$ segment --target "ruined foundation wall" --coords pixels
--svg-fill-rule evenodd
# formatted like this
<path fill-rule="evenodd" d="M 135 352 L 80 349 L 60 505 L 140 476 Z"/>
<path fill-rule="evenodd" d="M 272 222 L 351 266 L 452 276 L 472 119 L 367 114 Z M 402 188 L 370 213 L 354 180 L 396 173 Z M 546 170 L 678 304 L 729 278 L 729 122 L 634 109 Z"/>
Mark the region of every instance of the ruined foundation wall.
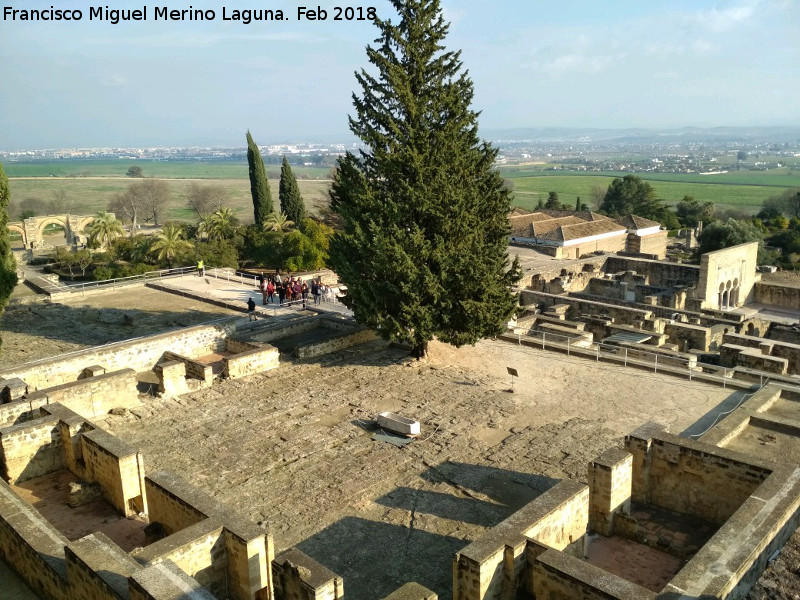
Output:
<path fill-rule="evenodd" d="M 466 547 L 454 557 L 454 600 L 484 600 L 511 597 L 522 586 L 525 575 L 525 548 L 528 537 L 561 551 L 581 539 L 586 533 L 589 517 L 589 490 L 587 486 L 570 480 L 564 480 L 528 504 Z"/>
<path fill-rule="evenodd" d="M 698 283 L 700 276 L 699 266 L 676 263 L 668 263 L 659 261 L 616 256 L 608 256 L 603 270 L 608 273 L 615 273 L 629 271 L 633 271 L 646 277 L 649 285 L 666 287 L 680 285 L 692 287 Z"/>
<path fill-rule="evenodd" d="M 5 480 L 16 484 L 66 467 L 65 458 L 61 448 L 61 439 L 58 419 L 54 417 L 46 417 L 0 429 L 0 451 L 5 472 L 1 474 Z"/>
<path fill-rule="evenodd" d="M 192 358 L 224 350 L 225 340 L 235 329 L 235 323 L 230 321 L 224 324 L 195 326 L 171 332 L 90 348 L 80 351 L 28 363 L 0 371 L 0 378 L 7 379 L 18 377 L 28 384 L 31 391 L 75 381 L 79 378 L 84 368 L 90 365 L 102 365 L 108 372 L 128 368 L 138 371 L 145 371 L 153 368 L 165 351 L 171 351 Z"/>
<path fill-rule="evenodd" d="M 147 511 L 144 505 L 144 493 L 142 488 L 144 468 L 142 458 L 133 448 L 102 430 L 98 429 L 81 435 L 82 453 L 86 467 L 85 471 L 87 480 L 100 484 L 104 496 L 119 513 L 128 516 Z"/>
<path fill-rule="evenodd" d="M 227 597 L 227 575 L 226 571 L 227 557 L 222 523 L 215 519 L 206 519 L 198 523 L 148 546 L 135 554 L 136 559 L 148 565 L 167 560 L 171 561 L 180 569 L 217 597 Z"/>
<path fill-rule="evenodd" d="M 59 403 L 88 419 L 108 413 L 112 408 L 133 406 L 138 400 L 136 373 L 133 369 L 128 368 L 59 385 L 42 389 L 27 395 L 25 400 L 32 403 L 40 401 L 44 404 Z"/>
<path fill-rule="evenodd" d="M 642 436 L 641 428 L 625 438 L 625 449 L 633 455 L 632 499 L 636 502 L 650 504 L 682 514 L 698 517 L 719 525 L 726 521 L 770 474 L 772 470 L 767 464 L 755 459 L 745 461 L 742 455 L 661 432 L 651 432 Z"/>
<path fill-rule="evenodd" d="M 796 310 L 800 305 L 800 287 L 761 282 L 755 282 L 753 293 L 754 291 L 753 302 L 758 303 L 792 309 Z"/>
<path fill-rule="evenodd" d="M 0 481 L 0 558 L 16 572 L 36 594 L 49 600 L 69 600 L 64 548 L 69 542 L 31 507 L 15 494 L 5 482 Z"/>
<path fill-rule="evenodd" d="M 538 556 L 533 566 L 533 589 L 536 600 L 557 600 L 570 599 L 593 600 L 654 600 L 657 595 L 648 590 L 579 559 L 553 550 L 547 550 Z"/>

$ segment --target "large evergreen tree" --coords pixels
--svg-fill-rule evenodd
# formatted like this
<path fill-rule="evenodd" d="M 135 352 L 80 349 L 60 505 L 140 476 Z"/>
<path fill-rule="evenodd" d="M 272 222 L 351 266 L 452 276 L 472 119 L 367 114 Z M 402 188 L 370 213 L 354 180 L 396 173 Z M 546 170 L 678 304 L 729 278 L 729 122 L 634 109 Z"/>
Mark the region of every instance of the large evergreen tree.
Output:
<path fill-rule="evenodd" d="M 246 136 L 248 147 L 247 153 L 252 199 L 253 199 L 255 224 L 260 225 L 265 221 L 267 217 L 273 210 L 273 203 L 267 177 L 266 168 L 259 150 L 248 129 Z"/>
<path fill-rule="evenodd" d="M 0 317 L 4 311 L 10 296 L 17 282 L 16 265 L 11 249 L 10 239 L 8 227 L 8 207 L 10 199 L 10 192 L 8 179 L 0 163 Z"/>
<path fill-rule="evenodd" d="M 356 72 L 362 95 L 353 94 L 356 116 L 350 118 L 350 128 L 367 147 L 357 156 L 349 154 L 339 160 L 331 191 L 331 207 L 341 218 L 342 228 L 331 241 L 330 262 L 348 288 L 343 302 L 352 308 L 358 321 L 374 328 L 386 339 L 412 342 L 414 356 L 423 356 L 433 337 L 457 346 L 475 343 L 478 339 L 500 333 L 515 310 L 517 300 L 509 287 L 520 278 L 517 260 L 509 269 L 508 254 L 510 195 L 494 165 L 497 151 L 477 137 L 477 113 L 470 109 L 474 88 L 460 60 L 460 52 L 446 51 L 443 45 L 449 26 L 443 20 L 439 0 L 391 0 L 400 21 L 375 20 L 381 35 L 366 52 L 377 73 Z"/>
<path fill-rule="evenodd" d="M 659 221 L 663 219 L 668 209 L 665 203 L 657 198 L 655 190 L 649 183 L 634 175 L 627 175 L 623 178 L 615 178 L 610 184 L 600 207 L 601 211 L 613 217 L 634 214 L 645 218 Z"/>
<path fill-rule="evenodd" d="M 283 158 L 279 186 L 279 192 L 280 208 L 281 212 L 286 214 L 287 218 L 295 223 L 300 223 L 305 215 L 305 209 L 304 204 L 294 173 L 285 156 Z"/>

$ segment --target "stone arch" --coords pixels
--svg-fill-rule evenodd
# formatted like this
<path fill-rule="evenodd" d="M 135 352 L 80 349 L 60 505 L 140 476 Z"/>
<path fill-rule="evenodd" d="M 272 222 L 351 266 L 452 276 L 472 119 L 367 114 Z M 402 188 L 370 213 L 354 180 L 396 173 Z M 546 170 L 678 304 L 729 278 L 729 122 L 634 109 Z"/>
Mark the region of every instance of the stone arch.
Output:
<path fill-rule="evenodd" d="M 22 237 L 22 241 L 23 247 L 27 248 L 28 246 L 27 236 L 24 228 L 20 225 L 8 223 L 8 230 L 20 233 Z"/>
<path fill-rule="evenodd" d="M 37 219 L 36 230 L 38 239 L 43 240 L 46 226 L 54 223 L 63 227 L 65 238 L 67 245 L 72 244 L 74 237 L 69 221 L 69 218 L 64 216 L 58 216 L 46 216 Z"/>

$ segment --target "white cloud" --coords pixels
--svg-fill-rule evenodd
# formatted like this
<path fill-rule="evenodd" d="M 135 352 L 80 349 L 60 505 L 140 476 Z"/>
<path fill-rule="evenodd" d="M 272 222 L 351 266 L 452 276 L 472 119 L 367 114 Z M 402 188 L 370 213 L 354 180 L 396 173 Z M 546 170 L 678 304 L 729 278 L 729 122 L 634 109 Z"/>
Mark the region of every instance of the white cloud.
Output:
<path fill-rule="evenodd" d="M 757 9 L 761 3 L 760 0 L 749 0 L 724 8 L 720 9 L 716 7 L 710 10 L 700 11 L 697 14 L 697 18 L 700 24 L 715 32 L 723 32 L 749 20 L 755 15 Z"/>

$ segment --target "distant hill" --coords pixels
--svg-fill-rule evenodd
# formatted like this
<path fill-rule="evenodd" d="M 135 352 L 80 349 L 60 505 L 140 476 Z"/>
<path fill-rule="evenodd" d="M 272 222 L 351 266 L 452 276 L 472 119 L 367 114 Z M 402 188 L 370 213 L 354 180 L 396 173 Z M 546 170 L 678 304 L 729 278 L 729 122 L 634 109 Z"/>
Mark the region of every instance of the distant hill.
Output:
<path fill-rule="evenodd" d="M 800 126 L 768 127 L 719 127 L 707 128 L 689 127 L 673 129 L 649 129 L 639 128 L 617 129 L 583 128 L 519 128 L 482 130 L 480 135 L 491 140 L 504 141 L 515 141 L 528 140 L 540 143 L 575 143 L 582 142 L 605 143 L 664 143 L 671 139 L 677 142 L 740 142 L 744 143 L 765 142 L 779 143 L 800 141 Z"/>

